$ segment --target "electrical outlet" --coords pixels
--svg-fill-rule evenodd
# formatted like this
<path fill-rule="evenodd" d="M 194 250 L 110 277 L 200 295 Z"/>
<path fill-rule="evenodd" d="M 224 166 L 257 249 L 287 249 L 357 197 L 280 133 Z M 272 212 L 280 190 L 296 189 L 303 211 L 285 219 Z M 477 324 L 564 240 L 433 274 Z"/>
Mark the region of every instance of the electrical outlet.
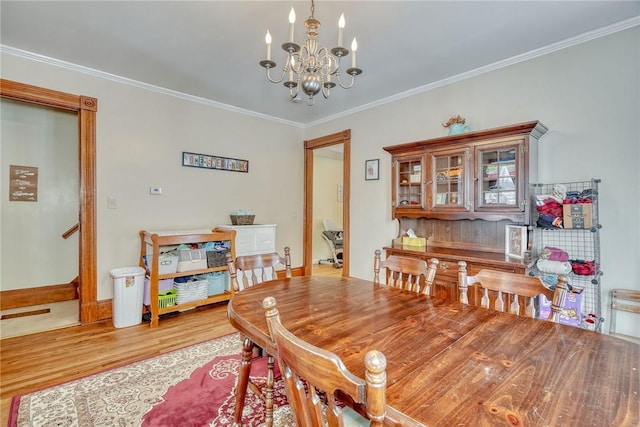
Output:
<path fill-rule="evenodd" d="M 117 207 L 117 202 L 115 197 L 107 197 L 107 208 L 110 209 L 116 209 Z"/>
<path fill-rule="evenodd" d="M 150 194 L 153 195 L 160 195 L 162 194 L 162 190 L 161 187 L 150 187 Z"/>

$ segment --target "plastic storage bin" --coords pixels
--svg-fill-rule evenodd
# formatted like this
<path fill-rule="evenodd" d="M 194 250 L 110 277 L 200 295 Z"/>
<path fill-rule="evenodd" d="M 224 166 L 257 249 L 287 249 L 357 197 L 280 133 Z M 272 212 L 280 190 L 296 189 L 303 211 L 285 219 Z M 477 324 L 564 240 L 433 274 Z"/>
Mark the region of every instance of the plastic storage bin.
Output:
<path fill-rule="evenodd" d="M 146 306 L 150 306 L 150 279 L 145 276 L 144 283 L 143 304 Z M 173 289 L 173 279 L 164 279 L 158 281 L 158 292 L 159 294 L 165 291 Z"/>
<path fill-rule="evenodd" d="M 145 270 L 140 267 L 125 267 L 110 270 L 110 274 L 113 279 L 114 293 L 112 301 L 113 323 L 116 328 L 126 327 L 136 325 L 142 323 L 142 308 Z"/>

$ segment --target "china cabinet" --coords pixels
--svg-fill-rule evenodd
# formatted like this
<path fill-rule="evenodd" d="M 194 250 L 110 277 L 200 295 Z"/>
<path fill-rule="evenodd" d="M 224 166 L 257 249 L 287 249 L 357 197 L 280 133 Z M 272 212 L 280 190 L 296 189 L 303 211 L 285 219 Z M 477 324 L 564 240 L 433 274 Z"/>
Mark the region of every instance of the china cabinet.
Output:
<path fill-rule="evenodd" d="M 531 225 L 530 184 L 537 181 L 537 142 L 548 130 L 539 120 L 513 125 L 385 147 L 392 159 L 392 193 L 391 214 L 399 223 L 399 233 L 389 246 L 384 248 L 387 256 L 394 254 L 428 259 L 434 257 L 440 261 L 436 282 L 436 294 L 457 299 L 457 261 L 465 261 L 472 275 L 480 269 L 487 268 L 525 274 L 531 261 L 531 231 L 528 232 L 528 246 L 523 259 L 512 258 L 505 256 L 505 226 L 514 224 L 527 226 Z M 426 240 L 425 246 L 409 246 L 401 244 L 409 229 Z"/>
<path fill-rule="evenodd" d="M 449 220 L 468 219 L 500 220 L 506 219 L 519 223 L 529 223 L 528 200 L 529 182 L 537 181 L 537 140 L 548 130 L 542 123 L 535 121 L 510 126 L 384 147 L 392 156 L 392 217 L 397 218 L 405 217 L 416 218 L 433 218 Z"/>

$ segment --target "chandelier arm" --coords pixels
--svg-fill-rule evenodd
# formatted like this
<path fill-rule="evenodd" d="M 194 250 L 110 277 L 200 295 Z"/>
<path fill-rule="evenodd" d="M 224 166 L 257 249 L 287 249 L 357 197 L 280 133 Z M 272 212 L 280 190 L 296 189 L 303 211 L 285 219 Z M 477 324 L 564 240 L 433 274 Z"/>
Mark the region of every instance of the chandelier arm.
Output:
<path fill-rule="evenodd" d="M 298 95 L 298 91 L 299 85 L 297 84 L 294 86 L 289 86 L 289 95 L 291 100 L 295 99 Z"/>
<path fill-rule="evenodd" d="M 332 86 L 324 85 L 323 84 L 322 90 L 322 94 L 325 99 L 328 99 L 330 95 L 330 87 Z"/>
<path fill-rule="evenodd" d="M 355 81 L 355 75 L 351 75 L 351 78 L 349 83 L 347 84 L 342 83 L 341 74 L 342 73 L 336 72 L 337 81 L 339 86 L 344 89 L 348 89 L 352 87 L 354 85 Z"/>
<path fill-rule="evenodd" d="M 266 67 L 266 75 L 269 81 L 273 83 L 279 83 L 283 81 L 285 77 L 286 73 L 286 69 L 287 68 L 283 69 L 282 74 L 279 79 L 274 79 L 272 78 L 270 73 L 271 67 Z"/>

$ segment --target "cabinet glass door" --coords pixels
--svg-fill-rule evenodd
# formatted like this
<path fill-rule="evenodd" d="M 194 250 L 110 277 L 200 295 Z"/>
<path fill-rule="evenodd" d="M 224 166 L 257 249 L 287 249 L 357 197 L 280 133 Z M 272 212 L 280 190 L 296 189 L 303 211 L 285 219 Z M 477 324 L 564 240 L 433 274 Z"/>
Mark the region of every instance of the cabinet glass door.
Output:
<path fill-rule="evenodd" d="M 518 158 L 518 146 L 510 146 L 508 147 L 498 147 L 495 149 L 483 149 L 478 151 L 479 172 L 480 182 L 479 206 L 486 207 L 519 207 L 518 194 L 519 179 Z"/>
<path fill-rule="evenodd" d="M 397 159 L 396 164 L 397 177 L 396 186 L 396 208 L 423 208 L 423 165 L 422 156 L 409 158 L 401 159 Z"/>
<path fill-rule="evenodd" d="M 466 207 L 466 187 L 465 185 L 467 173 L 465 161 L 467 150 L 452 152 L 432 153 L 431 161 L 432 169 L 432 195 L 431 206 L 434 208 L 455 208 Z"/>

